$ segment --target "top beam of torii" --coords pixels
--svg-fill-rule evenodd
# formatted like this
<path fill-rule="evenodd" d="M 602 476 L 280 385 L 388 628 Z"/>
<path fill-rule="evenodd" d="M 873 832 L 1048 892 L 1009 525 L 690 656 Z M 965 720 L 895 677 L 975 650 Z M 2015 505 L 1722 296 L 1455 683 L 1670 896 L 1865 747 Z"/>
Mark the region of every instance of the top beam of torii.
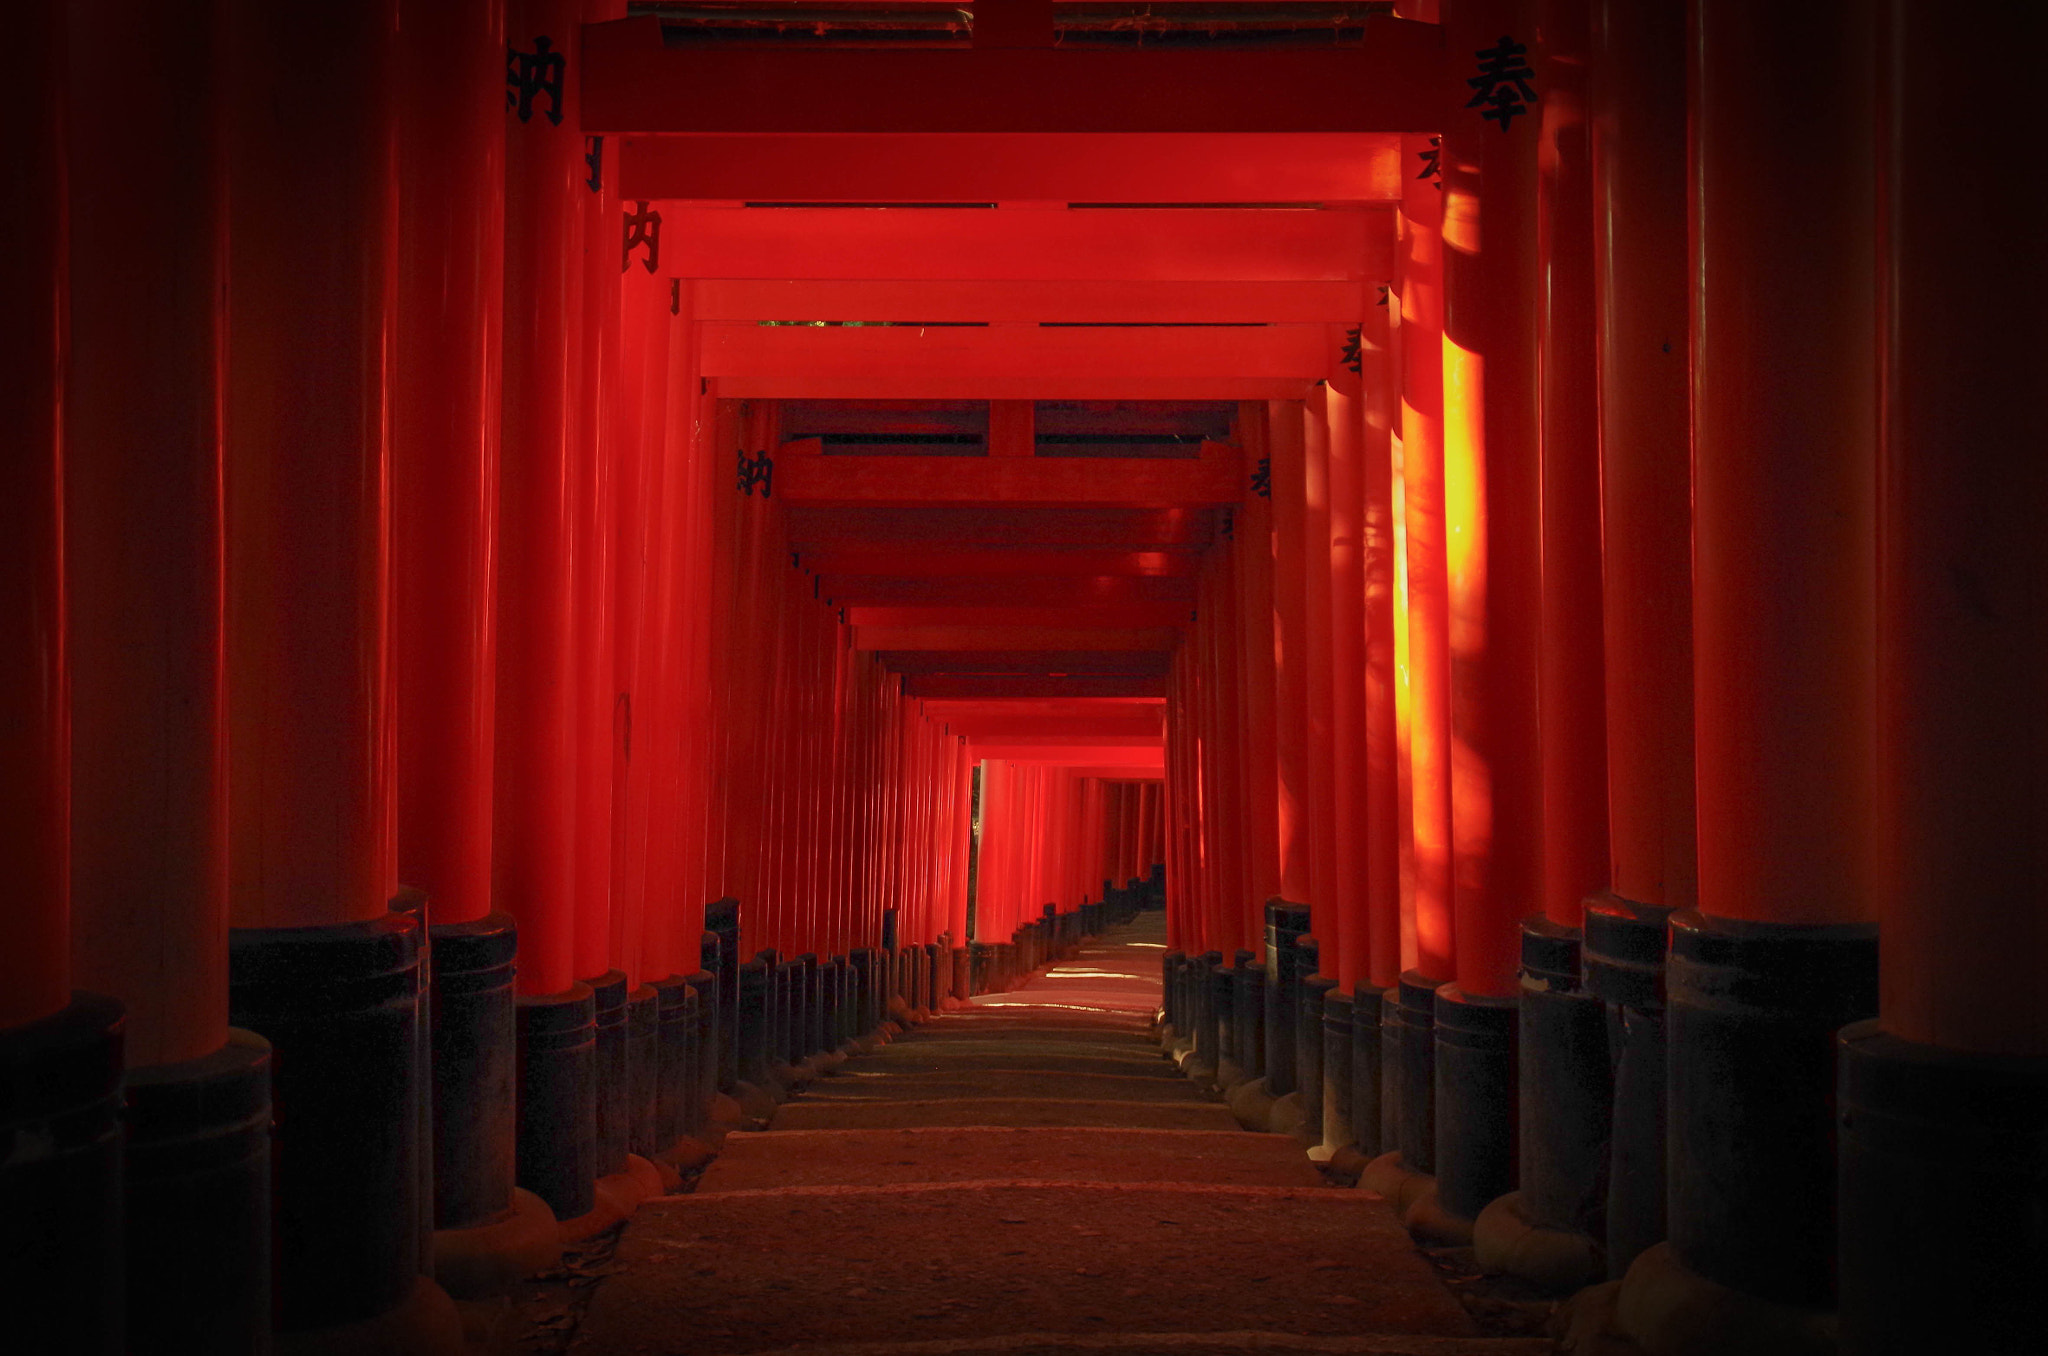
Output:
<path fill-rule="evenodd" d="M 659 19 L 643 16 L 584 26 L 580 116 L 584 132 L 614 134 L 1246 133 L 1303 134 L 1430 131 L 1444 124 L 1447 102 L 1464 87 L 1445 66 L 1439 26 L 1374 16 L 1367 20 L 1362 45 L 1265 49 L 973 47 L 895 48 L 664 46 Z"/>

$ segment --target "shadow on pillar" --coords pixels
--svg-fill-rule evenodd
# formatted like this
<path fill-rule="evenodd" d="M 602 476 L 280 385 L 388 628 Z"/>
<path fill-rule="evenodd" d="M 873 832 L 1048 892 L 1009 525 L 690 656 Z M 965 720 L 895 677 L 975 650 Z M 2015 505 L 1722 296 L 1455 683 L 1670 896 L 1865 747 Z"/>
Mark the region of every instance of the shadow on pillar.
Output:
<path fill-rule="evenodd" d="M 122 1353 L 124 1276 L 121 1100 L 124 1009 L 110 998 L 74 990 L 72 1003 L 47 1018 L 0 1032 L 0 1295 L 6 1299 L 9 1338 L 25 1353 Z"/>
<path fill-rule="evenodd" d="M 732 1093 L 738 1080 L 737 1052 L 740 946 L 739 903 L 728 896 L 706 906 L 704 930 L 716 937 L 716 964 L 707 953 L 700 962 L 703 968 L 718 975 L 720 1002 L 717 1025 L 720 1039 L 717 1068 L 717 1086 L 721 1092 Z"/>
<path fill-rule="evenodd" d="M 1634 903 L 1609 894 L 1587 903 L 1581 964 L 1587 991 L 1605 1005 L 1612 1092 L 1609 1122 L 1610 1141 L 1603 1235 L 1610 1278 L 1620 1279 L 1637 1256 L 1666 1237 L 1666 1151 L 1667 1079 L 1665 971 L 1668 908 Z"/>
<path fill-rule="evenodd" d="M 1384 1132 L 1384 1055 L 1382 1017 L 1387 991 L 1361 981 L 1352 993 L 1352 1133 L 1359 1157 L 1367 1164 L 1390 1147 Z"/>

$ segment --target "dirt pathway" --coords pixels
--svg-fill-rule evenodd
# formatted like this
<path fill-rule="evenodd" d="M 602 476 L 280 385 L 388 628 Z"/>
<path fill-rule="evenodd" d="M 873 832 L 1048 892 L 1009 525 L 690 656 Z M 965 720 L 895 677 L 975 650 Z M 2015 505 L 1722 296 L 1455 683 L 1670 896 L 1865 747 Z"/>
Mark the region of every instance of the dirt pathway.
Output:
<path fill-rule="evenodd" d="M 732 1136 L 693 1194 L 648 1202 L 628 1226 L 584 1315 L 571 1351 L 599 1356 L 750 1353 L 1168 1353 L 1209 1356 L 1232 1352 L 1375 1353 L 1391 1356 L 1534 1356 L 1547 1342 L 1483 1338 L 1377 1197 L 1324 1186 L 1293 1140 L 1239 1131 L 1226 1110 L 1176 1074 L 1149 1034 L 1164 938 L 1158 914 L 1111 932 L 1013 993 L 976 999 L 969 1010 L 937 1017 L 808 1089 L 781 1109 L 767 1132 Z"/>

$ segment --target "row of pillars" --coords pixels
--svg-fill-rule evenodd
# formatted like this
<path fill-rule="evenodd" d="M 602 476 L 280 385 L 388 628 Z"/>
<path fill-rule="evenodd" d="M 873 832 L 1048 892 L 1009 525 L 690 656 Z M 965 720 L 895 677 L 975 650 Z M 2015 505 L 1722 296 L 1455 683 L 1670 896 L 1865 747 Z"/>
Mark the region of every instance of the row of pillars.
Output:
<path fill-rule="evenodd" d="M 0 290 L 10 319 L 0 389 L 17 448 L 0 469 L 0 684 L 11 716 L 0 735 L 0 835 L 20 874 L 0 945 L 0 1249 L 13 1351 L 265 1350 L 276 1340 L 455 1340 L 457 1299 L 487 1298 L 686 1168 L 739 1112 L 741 1036 L 812 993 L 883 995 L 904 961 L 859 984 L 854 957 L 965 952 L 971 769 L 967 745 L 922 714 L 791 565 L 779 506 L 732 467 L 774 445 L 773 411 L 701 398 L 688 281 L 662 275 L 637 208 L 617 202 L 604 144 L 575 130 L 579 25 L 618 16 L 616 0 L 392 0 L 325 11 L 257 4 L 133 6 L 35 3 L 21 15 L 24 119 L 0 209 Z M 739 900 L 759 957 L 741 965 Z"/>
<path fill-rule="evenodd" d="M 1508 120 L 1478 101 L 1437 135 L 1409 137 L 1389 308 L 1366 316 L 1311 399 L 1243 409 L 1239 435 L 1262 470 L 1205 571 L 1193 638 L 1177 659 L 1169 708 L 1173 1012 L 1196 1066 L 1259 1119 L 1377 1160 L 1365 1174 L 1427 1234 L 1475 1240 L 1483 1262 L 1564 1289 L 1619 1278 L 1618 1328 L 1650 1349 L 1906 1351 L 1948 1343 L 2018 1349 L 2028 1276 L 2043 1265 L 2041 1119 L 2048 1114 L 2048 913 L 2039 904 L 2048 806 L 2048 645 L 2038 619 L 2048 561 L 2035 521 L 2048 489 L 2027 432 L 2045 265 L 2019 242 L 2040 198 L 2000 169 L 2024 153 L 2022 109 L 1983 69 L 1985 32 L 1910 3 L 1631 5 L 1568 0 L 1446 0 L 1400 8 L 1444 25 L 1447 50 L 1485 62 L 1521 43 L 1533 98 Z M 1350 1048 L 1300 1088 L 1323 1018 Z"/>

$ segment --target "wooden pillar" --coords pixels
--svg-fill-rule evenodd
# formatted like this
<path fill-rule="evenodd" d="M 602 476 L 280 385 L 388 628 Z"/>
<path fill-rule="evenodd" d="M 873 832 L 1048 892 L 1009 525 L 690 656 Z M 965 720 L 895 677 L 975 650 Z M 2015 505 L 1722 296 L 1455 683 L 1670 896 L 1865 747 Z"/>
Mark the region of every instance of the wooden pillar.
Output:
<path fill-rule="evenodd" d="M 1330 488 L 1331 422 L 1327 405 L 1327 386 L 1317 386 L 1303 403 L 1303 522 L 1301 542 L 1304 607 L 1303 655 L 1306 728 L 1306 820 L 1308 831 L 1308 893 L 1304 896 L 1314 908 L 1322 973 L 1333 974 L 1341 962 L 1342 945 L 1336 917 L 1336 824 L 1333 799 L 1335 778 L 1332 643 L 1331 505 Z"/>
<path fill-rule="evenodd" d="M 1336 948 L 1322 966 L 1347 994 L 1364 979 L 1368 957 L 1366 898 L 1369 863 L 1369 822 L 1365 793 L 1368 761 L 1365 740 L 1367 618 L 1365 608 L 1363 435 L 1361 374 L 1350 372 L 1340 331 L 1328 337 L 1334 365 L 1325 395 L 1329 444 L 1328 473 L 1329 520 L 1328 540 L 1330 665 L 1333 678 L 1331 719 L 1332 777 L 1330 793 L 1334 859 L 1332 904 L 1334 926 L 1323 929 Z"/>
<path fill-rule="evenodd" d="M 1693 20 L 1693 319 L 1694 661 L 1698 765 L 1699 907 L 1671 917 L 1669 989 L 1669 1246 L 1649 1249 L 1630 1268 L 1627 1297 L 1736 1292 L 1776 1308 L 1831 1304 L 1834 1251 L 1832 1098 L 1834 1030 L 1876 1007 L 1872 861 L 1876 442 L 1873 117 L 1874 21 L 1869 5 L 1829 2 L 1790 12 L 1748 0 L 1706 0 Z M 1793 200 L 1754 170 L 1754 147 L 1765 144 L 1812 167 Z M 1804 297 L 1799 313 L 1754 308 L 1755 296 Z M 1679 1339 L 1654 1328 L 1640 1339 L 1654 1347 Z"/>
<path fill-rule="evenodd" d="M 1593 15 L 1594 68 L 1590 82 L 1600 394 L 1604 644 L 1611 891 L 1587 907 L 1582 963 L 1586 988 L 1613 1013 L 1611 1060 L 1615 1078 L 1605 1240 L 1611 1276 L 1621 1276 L 1639 1253 L 1665 1236 L 1665 1097 L 1664 961 L 1667 917 L 1695 903 L 1690 414 L 1691 397 L 1685 151 L 1685 17 L 1670 8 L 1599 0 Z"/>
<path fill-rule="evenodd" d="M 1457 68 L 1484 82 L 1444 130 L 1444 471 L 1452 683 L 1452 803 L 1456 984 L 1437 993 L 1436 1162 L 1441 1204 L 1454 1217 L 1470 1219 L 1513 1183 L 1513 1036 L 1519 919 L 1540 897 L 1543 804 L 1538 744 L 1537 677 L 1541 577 L 1536 159 L 1539 117 L 1521 92 L 1535 73 L 1527 61 L 1537 35 L 1525 0 L 1444 0 L 1445 43 Z"/>
<path fill-rule="evenodd" d="M 1881 1017 L 1842 1032 L 1838 1106 L 1841 1141 L 1840 1269 L 1842 1350 L 1857 1356 L 1910 1352 L 1938 1340 L 1977 1350 L 2024 1347 L 2034 1324 L 2019 1297 L 2044 1264 L 2041 1114 L 2048 1101 L 2048 1019 L 2038 998 L 2048 944 L 2042 899 L 2048 852 L 2040 827 L 2048 815 L 2048 651 L 2035 602 L 2048 594 L 2048 556 L 2038 525 L 2048 486 L 2040 458 L 2011 454 L 2034 439 L 2033 378 L 2044 358 L 2037 318 L 2048 299 L 2048 275 L 2036 250 L 2012 250 L 2038 212 L 2040 191 L 2013 178 L 2027 139 L 2023 91 L 1992 76 L 1982 30 L 1919 6 L 1893 2 L 1882 11 L 1879 165 L 1883 333 L 1877 644 L 1879 907 L 1883 931 Z M 2031 10 L 1997 30 L 2000 49 L 2027 52 L 2048 37 L 2048 25 Z M 1962 1208 L 1972 1223 L 1961 1234 L 1944 1224 Z"/>
<path fill-rule="evenodd" d="M 1273 689 L 1281 893 L 1293 901 L 1310 899 L 1310 854 L 1307 708 L 1308 616 L 1303 539 L 1307 529 L 1304 428 L 1300 402 L 1269 402 L 1267 428 L 1268 484 L 1272 505 L 1274 672 Z"/>

